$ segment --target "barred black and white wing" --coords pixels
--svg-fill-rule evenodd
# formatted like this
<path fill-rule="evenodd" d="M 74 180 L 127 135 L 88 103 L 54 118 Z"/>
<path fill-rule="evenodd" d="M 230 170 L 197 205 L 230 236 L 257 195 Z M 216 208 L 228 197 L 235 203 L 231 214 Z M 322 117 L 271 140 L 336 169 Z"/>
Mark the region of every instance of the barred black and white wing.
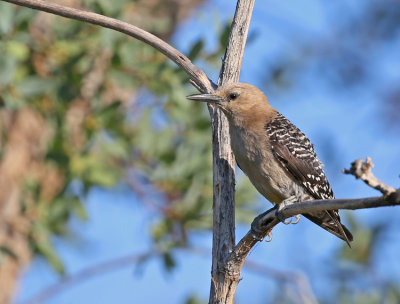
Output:
<path fill-rule="evenodd" d="M 316 154 L 313 146 L 309 139 L 294 125 L 280 113 L 277 113 L 276 118 L 270 121 L 265 127 L 267 134 L 269 137 L 274 154 L 289 172 L 299 181 L 300 181 L 309 193 L 315 199 L 330 199 L 335 197 L 323 170 L 323 166 Z"/>
<path fill-rule="evenodd" d="M 331 199 L 335 197 L 323 170 L 323 166 L 316 154 L 313 146 L 309 139 L 294 125 L 280 113 L 277 113 L 276 117 L 266 124 L 265 129 L 271 145 L 273 153 L 277 160 L 293 175 L 294 179 L 300 182 L 313 199 Z M 340 217 L 337 210 L 331 211 L 324 211 L 317 214 L 304 214 L 304 216 L 323 228 L 349 243 L 352 239 L 351 233 L 340 222 Z"/>

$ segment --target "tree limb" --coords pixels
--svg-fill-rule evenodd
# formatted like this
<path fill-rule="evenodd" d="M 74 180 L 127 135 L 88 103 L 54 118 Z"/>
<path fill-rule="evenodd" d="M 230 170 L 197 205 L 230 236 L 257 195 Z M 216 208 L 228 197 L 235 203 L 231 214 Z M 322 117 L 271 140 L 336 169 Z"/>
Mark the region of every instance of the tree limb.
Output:
<path fill-rule="evenodd" d="M 40 0 L 0 0 L 1 1 L 7 2 L 43 11 L 68 18 L 82 21 L 118 31 L 141 41 L 155 48 L 168 57 L 186 72 L 191 80 L 202 93 L 210 93 L 214 91 L 215 86 L 202 70 L 196 66 L 183 54 L 166 42 L 152 34 L 131 24 L 112 18 L 91 12 L 81 10 Z"/>
<path fill-rule="evenodd" d="M 131 254 L 106 261 L 83 269 L 74 274 L 69 275 L 65 277 L 60 281 L 43 289 L 39 293 L 25 301 L 20 302 L 20 304 L 36 304 L 45 303 L 51 299 L 64 291 L 90 279 L 97 277 L 104 274 L 122 269 L 129 265 L 136 265 L 149 259 L 156 255 L 156 252 L 151 251 L 143 254 Z"/>
<path fill-rule="evenodd" d="M 300 272 L 288 271 L 284 271 L 275 269 L 250 260 L 246 260 L 244 267 L 246 269 L 263 276 L 274 279 L 278 284 L 283 285 L 280 289 L 280 293 L 283 293 L 285 289 L 288 290 L 288 288 L 284 285 L 292 285 L 295 293 L 296 299 L 292 303 L 317 304 L 318 302 L 313 291 L 310 283 L 307 277 L 304 273 Z M 290 292 L 285 292 L 288 294 Z"/>
<path fill-rule="evenodd" d="M 351 169 L 342 169 L 342 173 L 354 175 L 356 179 L 360 179 L 364 181 L 368 185 L 374 188 L 382 193 L 385 197 L 396 191 L 393 187 L 386 185 L 372 174 L 372 169 L 374 166 L 370 157 L 367 157 L 365 163 L 363 157 L 351 163 Z"/>

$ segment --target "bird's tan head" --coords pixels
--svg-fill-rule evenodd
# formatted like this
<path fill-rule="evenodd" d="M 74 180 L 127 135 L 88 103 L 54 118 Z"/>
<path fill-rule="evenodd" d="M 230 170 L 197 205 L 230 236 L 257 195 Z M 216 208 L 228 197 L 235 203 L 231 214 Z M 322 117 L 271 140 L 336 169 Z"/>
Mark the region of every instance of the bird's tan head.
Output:
<path fill-rule="evenodd" d="M 230 83 L 218 88 L 214 94 L 205 94 L 191 95 L 187 97 L 188 99 L 212 103 L 218 106 L 228 117 L 245 118 L 250 118 L 256 116 L 261 112 L 263 113 L 271 108 L 263 92 L 251 84 L 245 83 Z"/>

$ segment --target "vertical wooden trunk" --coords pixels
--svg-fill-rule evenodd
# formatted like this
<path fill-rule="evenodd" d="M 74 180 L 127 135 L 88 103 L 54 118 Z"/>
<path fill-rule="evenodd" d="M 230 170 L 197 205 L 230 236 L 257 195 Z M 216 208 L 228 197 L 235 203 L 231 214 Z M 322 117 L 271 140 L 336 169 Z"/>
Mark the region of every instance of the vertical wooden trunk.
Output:
<path fill-rule="evenodd" d="M 235 245 L 235 205 L 234 201 L 235 179 L 235 162 L 231 147 L 229 134 L 228 121 L 221 111 L 209 105 L 209 109 L 212 121 L 213 143 L 213 180 L 214 185 L 213 208 L 213 228 L 212 273 L 210 295 L 209 303 L 233 303 L 236 290 L 239 280 L 240 272 L 235 272 L 231 273 L 225 266 L 226 259 L 233 249 Z M 240 68 L 242 60 L 249 26 L 254 5 L 254 0 L 238 0 L 236 10 L 224 59 L 218 83 L 219 86 L 231 82 L 236 82 L 239 80 Z"/>

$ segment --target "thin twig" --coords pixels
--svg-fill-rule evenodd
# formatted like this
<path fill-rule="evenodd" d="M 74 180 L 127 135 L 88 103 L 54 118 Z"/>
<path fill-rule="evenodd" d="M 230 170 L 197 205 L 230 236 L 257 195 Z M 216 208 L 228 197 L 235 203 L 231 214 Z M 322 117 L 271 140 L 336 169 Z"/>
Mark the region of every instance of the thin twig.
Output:
<path fill-rule="evenodd" d="M 135 266 L 139 263 L 157 255 L 156 252 L 151 251 L 143 254 L 133 254 L 111 259 L 107 261 L 92 265 L 77 272 L 69 275 L 55 283 L 42 289 L 39 293 L 28 299 L 18 303 L 21 304 L 36 304 L 45 303 L 64 292 L 82 283 L 97 277 L 103 275 L 126 268 L 128 266 Z M 278 270 L 252 261 L 246 261 L 245 267 L 250 271 L 277 281 L 283 281 L 295 284 L 299 290 L 308 298 L 315 298 L 307 278 L 301 273 Z M 193 252 L 200 255 L 202 257 L 209 257 L 209 250 L 202 248 L 188 248 L 188 252 Z M 304 303 L 315 303 L 313 302 L 303 302 Z"/>
<path fill-rule="evenodd" d="M 363 158 L 361 158 L 351 163 L 351 169 L 342 169 L 342 173 L 354 175 L 356 179 L 360 179 L 364 181 L 368 185 L 374 188 L 382 193 L 385 197 L 396 191 L 394 188 L 385 184 L 373 175 L 372 170 L 374 165 L 370 157 L 367 157 L 365 162 Z"/>
<path fill-rule="evenodd" d="M 68 289 L 78 285 L 83 282 L 98 276 L 124 268 L 129 265 L 136 265 L 140 262 L 146 260 L 151 257 L 156 253 L 153 252 L 150 252 L 142 254 L 132 254 L 114 259 L 88 267 L 74 274 L 64 277 L 61 281 L 47 287 L 34 296 L 25 301 L 19 303 L 22 304 L 35 304 L 44 303 Z"/>
<path fill-rule="evenodd" d="M 82 21 L 118 31 L 141 41 L 155 48 L 168 57 L 186 72 L 191 80 L 195 83 L 197 88 L 203 93 L 210 93 L 214 90 L 215 86 L 205 73 L 191 62 L 186 56 L 170 45 L 161 39 L 146 31 L 130 24 L 119 20 L 91 12 L 81 10 L 41 0 L 0 0 L 1 1 L 7 2 L 43 11 L 68 18 Z"/>
<path fill-rule="evenodd" d="M 295 285 L 296 298 L 300 303 L 307 304 L 317 304 L 318 302 L 315 296 L 310 283 L 306 275 L 302 273 L 291 271 L 284 271 L 275 269 L 250 260 L 245 261 L 244 268 L 250 271 L 277 281 L 280 281 Z"/>

